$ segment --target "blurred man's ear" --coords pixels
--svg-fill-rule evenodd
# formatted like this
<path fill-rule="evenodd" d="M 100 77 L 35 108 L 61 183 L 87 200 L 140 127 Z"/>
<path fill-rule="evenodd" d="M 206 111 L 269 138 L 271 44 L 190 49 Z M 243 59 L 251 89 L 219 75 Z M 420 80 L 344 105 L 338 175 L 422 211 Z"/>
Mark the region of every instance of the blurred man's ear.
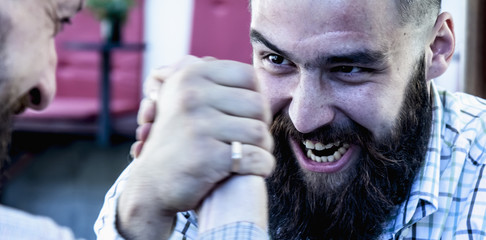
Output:
<path fill-rule="evenodd" d="M 439 15 L 435 24 L 432 31 L 431 39 L 430 44 L 426 51 L 427 76 L 426 77 L 428 80 L 436 78 L 441 75 L 446 71 L 453 56 L 455 47 L 455 40 L 454 27 L 452 17 L 449 13 L 446 12 Z"/>

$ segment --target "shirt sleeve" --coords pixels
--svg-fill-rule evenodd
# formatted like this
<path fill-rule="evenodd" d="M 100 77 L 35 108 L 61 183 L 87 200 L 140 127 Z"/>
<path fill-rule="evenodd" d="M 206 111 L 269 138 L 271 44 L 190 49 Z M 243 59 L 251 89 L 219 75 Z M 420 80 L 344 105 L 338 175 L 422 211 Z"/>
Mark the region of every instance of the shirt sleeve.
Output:
<path fill-rule="evenodd" d="M 130 170 L 130 166 L 128 166 L 121 174 L 114 184 L 109 190 L 105 196 L 104 202 L 102 208 L 98 217 L 95 223 L 94 228 L 95 234 L 97 235 L 97 239 L 116 240 L 121 240 L 125 239 L 118 233 L 116 226 L 116 212 L 118 199 L 121 193 L 125 186 Z"/>
<path fill-rule="evenodd" d="M 118 200 L 119 197 L 124 188 L 130 173 L 131 166 L 128 166 L 122 173 L 106 194 L 102 208 L 93 228 L 98 239 L 109 240 L 122 240 L 124 239 L 119 233 L 116 227 L 116 212 Z M 192 211 L 187 212 L 182 212 L 177 214 L 177 219 L 174 231 L 169 239 L 172 240 L 186 239 L 188 240 L 197 238 L 198 229 L 197 226 L 197 219 L 196 214 Z"/>
<path fill-rule="evenodd" d="M 217 228 L 201 233 L 198 239 L 201 240 L 268 240 L 269 238 L 266 232 L 256 225 L 256 224 L 248 222 L 237 222 L 235 223 L 227 224 Z"/>
<path fill-rule="evenodd" d="M 15 209 L 1 205 L 0 206 L 0 238 L 3 239 L 46 239 L 44 240 L 53 239 L 74 240 L 75 238 L 73 233 L 69 228 L 60 226 L 51 219 L 47 217 L 34 215 Z"/>

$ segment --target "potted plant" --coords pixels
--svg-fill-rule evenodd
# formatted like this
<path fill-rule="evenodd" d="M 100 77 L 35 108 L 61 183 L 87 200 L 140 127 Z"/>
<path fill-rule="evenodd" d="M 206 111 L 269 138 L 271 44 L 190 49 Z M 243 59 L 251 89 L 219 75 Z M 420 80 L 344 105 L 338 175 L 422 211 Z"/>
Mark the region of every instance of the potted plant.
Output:
<path fill-rule="evenodd" d="M 124 23 L 130 10 L 134 5 L 134 0 L 86 0 L 86 7 L 93 12 L 97 19 L 101 20 L 101 31 L 103 36 L 106 41 L 113 43 L 121 43 L 121 30 Z"/>

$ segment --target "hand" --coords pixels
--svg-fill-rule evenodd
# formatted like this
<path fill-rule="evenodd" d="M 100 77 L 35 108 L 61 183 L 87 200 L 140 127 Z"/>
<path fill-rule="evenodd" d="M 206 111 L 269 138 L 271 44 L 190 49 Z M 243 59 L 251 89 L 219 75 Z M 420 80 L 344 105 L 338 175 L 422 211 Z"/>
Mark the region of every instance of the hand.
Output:
<path fill-rule="evenodd" d="M 136 142 L 132 144 L 130 151 L 131 158 L 138 158 L 139 155 L 147 138 L 155 118 L 156 112 L 156 103 L 159 92 L 165 80 L 174 73 L 192 64 L 202 61 L 210 61 L 215 59 L 211 57 L 206 57 L 201 59 L 193 56 L 187 56 L 172 66 L 165 66 L 152 70 L 144 83 L 143 91 L 145 97 L 142 99 L 138 113 L 137 120 L 138 126 L 136 130 Z"/>
<path fill-rule="evenodd" d="M 151 72 L 145 81 L 144 86 L 144 98 L 142 99 L 138 113 L 137 120 L 138 126 L 136 130 L 136 142 L 133 143 L 130 150 L 130 155 L 134 158 L 138 158 L 139 155 L 147 138 L 155 118 L 156 112 L 156 103 L 159 91 L 166 79 L 174 73 L 192 64 L 202 61 L 214 61 L 218 59 L 211 57 L 198 58 L 193 56 L 187 56 L 172 66 L 166 66 L 155 69 Z"/>
<path fill-rule="evenodd" d="M 270 174 L 275 164 L 272 154 L 273 141 L 268 129 L 271 116 L 268 105 L 259 92 L 259 86 L 253 75 L 253 69 L 250 65 L 228 61 L 208 61 L 198 60 L 175 71 L 167 78 L 158 95 L 155 119 L 139 157 L 132 165 L 129 181 L 119 200 L 119 226 L 127 233 L 136 236 L 149 232 L 160 238 L 160 222 L 165 222 L 177 212 L 196 208 L 204 198 L 216 185 L 229 176 L 232 164 L 230 154 L 230 141 L 239 141 L 243 143 L 243 157 L 240 163 L 239 174 L 251 174 L 265 177 Z M 137 227 L 132 223 L 138 223 Z"/>

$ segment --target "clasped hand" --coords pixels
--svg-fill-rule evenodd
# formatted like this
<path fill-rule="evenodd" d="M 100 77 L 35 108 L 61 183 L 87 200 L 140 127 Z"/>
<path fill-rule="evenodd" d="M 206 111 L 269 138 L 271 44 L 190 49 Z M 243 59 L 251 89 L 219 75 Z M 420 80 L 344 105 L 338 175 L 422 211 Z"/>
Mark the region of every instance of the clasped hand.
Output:
<path fill-rule="evenodd" d="M 260 88 L 251 65 L 229 61 L 188 57 L 177 64 L 154 71 L 146 82 L 145 94 L 153 100 L 143 100 L 139 114 L 139 127 L 137 131 L 138 142 L 132 146 L 132 154 L 138 157 L 132 164 L 129 179 L 119 201 L 118 212 L 119 225 L 127 235 L 139 236 L 143 228 L 151 226 L 132 226 L 134 220 L 163 225 L 178 212 L 198 208 L 208 195 L 231 176 L 231 141 L 243 142 L 243 154 L 237 174 L 266 177 L 272 172 L 275 162 L 272 152 L 273 141 L 268 129 L 271 119 L 270 107 L 260 92 Z"/>

